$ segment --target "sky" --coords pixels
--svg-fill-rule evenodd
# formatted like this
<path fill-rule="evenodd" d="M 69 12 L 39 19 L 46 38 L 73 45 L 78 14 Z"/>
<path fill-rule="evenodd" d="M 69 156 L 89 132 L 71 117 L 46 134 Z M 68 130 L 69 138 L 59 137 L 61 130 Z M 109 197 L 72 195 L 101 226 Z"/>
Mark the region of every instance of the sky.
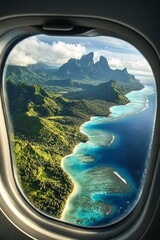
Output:
<path fill-rule="evenodd" d="M 17 44 L 11 52 L 9 56 L 7 64 L 17 65 L 22 66 L 26 66 L 29 64 L 35 64 L 39 62 L 58 67 L 67 62 L 70 58 L 74 58 L 79 59 L 84 55 L 90 52 L 94 52 L 94 62 L 98 61 L 101 55 L 107 58 L 110 68 L 115 69 L 123 69 L 126 67 L 129 73 L 135 75 L 137 79 L 153 79 L 153 74 L 150 67 L 148 63 L 141 53 L 132 45 L 122 40 L 116 38 L 103 36 L 95 37 L 61 37 L 41 35 L 35 35 L 37 36 L 30 37 L 24 40 Z"/>

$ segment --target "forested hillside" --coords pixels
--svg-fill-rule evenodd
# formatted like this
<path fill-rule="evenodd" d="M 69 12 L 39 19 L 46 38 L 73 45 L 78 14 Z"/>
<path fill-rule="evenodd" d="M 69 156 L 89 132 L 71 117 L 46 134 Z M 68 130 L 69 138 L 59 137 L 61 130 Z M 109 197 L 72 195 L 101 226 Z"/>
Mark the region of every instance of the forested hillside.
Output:
<path fill-rule="evenodd" d="M 67 155 L 72 153 L 73 149 L 78 143 L 87 141 L 87 137 L 80 132 L 80 125 L 88 120 L 93 116 L 108 116 L 110 113 L 109 108 L 116 104 L 126 104 L 130 102 L 125 95 L 128 92 L 135 89 L 140 89 L 143 87 L 135 77 L 127 73 L 127 71 L 111 70 L 106 59 L 102 56 L 97 64 L 93 62 L 93 54 L 91 53 L 78 60 L 72 59 L 57 70 L 51 68 L 43 64 L 29 65 L 25 67 L 21 66 L 8 66 L 6 77 L 6 86 L 8 98 L 9 109 L 13 127 L 13 147 L 15 155 L 15 164 L 20 185 L 28 200 L 39 210 L 55 217 L 60 218 L 69 194 L 73 191 L 73 185 L 72 181 L 66 172 L 62 169 L 61 164 L 62 158 Z M 65 79 L 66 75 L 74 77 L 74 74 L 81 78 L 82 82 L 74 81 L 71 78 Z M 119 81 L 113 80 L 109 80 L 112 75 L 116 78 L 119 76 Z M 93 85 L 91 79 L 96 77 L 98 81 Z M 84 82 L 87 78 L 91 82 Z M 103 80 L 103 83 L 98 80 Z"/>
<path fill-rule="evenodd" d="M 73 189 L 73 183 L 69 176 L 65 173 L 61 167 L 61 161 L 63 157 L 73 152 L 73 148 L 80 142 L 83 142 L 87 140 L 86 136 L 79 132 L 79 128 L 82 123 L 88 120 L 92 116 L 98 115 L 109 116 L 109 107 L 114 104 L 98 100 L 78 100 L 68 99 L 54 93 L 51 94 L 38 85 L 28 86 L 23 83 L 17 84 L 9 80 L 6 85 L 7 89 L 9 109 L 13 124 L 14 134 L 13 142 L 15 157 L 15 164 L 20 185 L 27 198 L 36 208 L 48 214 L 59 218 L 63 210 L 66 200 Z"/>

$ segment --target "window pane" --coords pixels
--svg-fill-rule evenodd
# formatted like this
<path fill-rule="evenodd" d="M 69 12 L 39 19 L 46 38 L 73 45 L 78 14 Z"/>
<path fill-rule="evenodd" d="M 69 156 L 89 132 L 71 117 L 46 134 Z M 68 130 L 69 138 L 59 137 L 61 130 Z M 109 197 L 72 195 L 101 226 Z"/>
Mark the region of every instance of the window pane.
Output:
<path fill-rule="evenodd" d="M 129 214 L 136 205 L 143 189 L 148 162 L 150 155 L 156 110 L 156 92 L 155 81 L 150 67 L 148 63 L 137 49 L 128 43 L 119 39 L 108 37 L 50 37 L 43 35 L 38 35 L 26 39 L 16 45 L 10 54 L 6 64 L 5 81 L 6 103 L 10 125 L 10 139 L 12 146 L 15 173 L 20 189 L 31 205 L 43 213 L 66 222 L 82 226 L 105 226 L 119 221 Z"/>

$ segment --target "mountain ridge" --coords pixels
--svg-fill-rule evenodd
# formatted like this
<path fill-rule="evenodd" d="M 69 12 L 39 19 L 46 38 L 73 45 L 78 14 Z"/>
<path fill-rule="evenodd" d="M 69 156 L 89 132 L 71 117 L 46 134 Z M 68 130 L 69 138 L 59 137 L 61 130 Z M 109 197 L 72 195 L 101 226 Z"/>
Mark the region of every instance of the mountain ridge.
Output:
<path fill-rule="evenodd" d="M 68 62 L 64 64 L 59 68 L 57 72 L 57 76 L 62 76 L 67 78 L 71 78 L 79 80 L 82 80 L 86 78 L 92 80 L 98 80 L 105 81 L 116 80 L 122 83 L 127 84 L 136 83 L 140 88 L 141 83 L 136 79 L 134 75 L 129 74 L 127 68 L 121 69 L 123 70 L 117 69 L 114 70 L 110 68 L 108 61 L 104 56 L 100 56 L 99 60 L 98 61 L 94 63 L 94 54 L 95 53 L 91 52 L 89 54 L 85 55 L 84 55 L 79 59 L 72 58 L 68 60 Z"/>
<path fill-rule="evenodd" d="M 109 82 L 105 82 L 95 86 L 94 85 L 90 85 L 90 87 L 82 90 L 83 91 L 78 91 L 65 94 L 64 93 L 64 97 L 66 97 L 81 100 L 79 99 L 98 100 L 102 100 L 108 102 L 113 102 L 117 104 L 126 104 L 130 102 L 126 96 L 125 95 L 127 91 L 127 89 L 126 89 L 116 81 L 114 80 L 110 80 Z"/>
<path fill-rule="evenodd" d="M 104 56 L 100 56 L 99 60 L 94 63 L 94 53 L 90 52 L 89 54 L 83 56 L 79 59 L 71 58 L 65 63 L 57 69 L 52 68 L 44 64 L 39 64 L 41 63 L 25 66 L 19 66 L 9 65 L 6 72 L 7 79 L 14 80 L 18 82 L 23 82 L 27 84 L 36 84 L 48 85 L 48 81 L 50 81 L 49 85 L 52 86 L 52 80 L 54 81 L 53 84 L 54 86 L 56 84 L 55 80 L 64 80 L 66 79 L 79 80 L 83 82 L 87 81 L 92 84 L 92 80 L 99 82 L 107 82 L 111 80 L 115 80 L 129 88 L 129 91 L 138 90 L 142 89 L 143 87 L 139 80 L 136 79 L 134 75 L 129 74 L 127 68 L 121 69 L 123 70 L 117 69 L 114 70 L 110 68 L 108 61 Z M 58 86 L 60 84 L 57 82 Z M 63 82 L 63 86 L 65 85 Z"/>

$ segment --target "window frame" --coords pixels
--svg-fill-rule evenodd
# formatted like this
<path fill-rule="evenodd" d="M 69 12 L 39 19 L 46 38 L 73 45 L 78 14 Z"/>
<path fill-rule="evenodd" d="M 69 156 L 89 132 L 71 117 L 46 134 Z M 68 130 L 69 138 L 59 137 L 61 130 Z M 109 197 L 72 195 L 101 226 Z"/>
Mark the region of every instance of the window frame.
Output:
<path fill-rule="evenodd" d="M 0 162 L 1 179 L 0 186 L 1 193 L 0 197 L 1 207 L 3 212 L 10 220 L 14 224 L 22 231 L 33 238 L 40 239 L 78 239 L 92 239 L 101 239 L 112 239 L 112 238 L 121 240 L 134 239 L 139 239 L 144 233 L 150 224 L 155 212 L 160 193 L 158 183 L 160 180 L 158 173 L 160 170 L 160 161 L 158 157 L 158 149 L 159 151 L 158 140 L 160 131 L 160 127 L 158 123 L 160 119 L 160 110 L 158 109 L 160 98 L 157 90 L 157 112 L 152 147 L 144 186 L 142 194 L 137 205 L 128 216 L 119 222 L 110 226 L 98 228 L 86 228 L 75 226 L 71 224 L 62 222 L 59 220 L 53 220 L 46 216 L 41 214 L 33 208 L 30 205 L 21 194 L 14 176 L 12 162 L 12 155 L 9 137 L 9 125 L 4 98 L 5 98 L 3 73 L 7 57 L 13 47 L 20 41 L 27 37 L 42 33 L 46 34 L 42 27 L 46 22 L 52 23 L 60 19 L 64 19 L 63 21 L 70 22 L 75 26 L 88 27 L 95 30 L 84 33 L 89 36 L 94 34 L 105 35 L 119 38 L 130 43 L 138 49 L 142 53 L 149 63 L 154 74 L 157 87 L 158 90 L 160 86 L 158 79 L 160 76 L 159 60 L 156 51 L 150 42 L 143 36 L 135 30 L 131 29 L 129 26 L 125 26 L 120 23 L 102 19 L 87 17 L 55 17 L 55 18 L 47 16 L 27 16 L 25 17 L 15 17 L 11 19 L 7 19 L 2 29 L 3 35 L 0 43 L 1 53 L 0 57 L 1 67 L 1 71 L 0 76 L 1 80 L 0 119 L 1 123 L 0 128 L 0 151 L 2 158 Z M 52 31 L 47 34 L 62 35 L 66 34 L 62 31 Z M 75 33 L 67 33 L 72 35 Z"/>

